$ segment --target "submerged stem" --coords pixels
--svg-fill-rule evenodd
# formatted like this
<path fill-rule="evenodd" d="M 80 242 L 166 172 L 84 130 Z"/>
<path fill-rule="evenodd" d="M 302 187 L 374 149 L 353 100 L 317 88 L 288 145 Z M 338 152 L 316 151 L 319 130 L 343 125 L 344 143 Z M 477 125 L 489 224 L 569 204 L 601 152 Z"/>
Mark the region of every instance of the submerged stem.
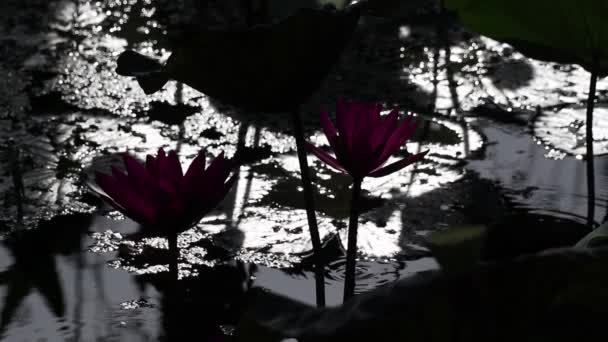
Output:
<path fill-rule="evenodd" d="M 179 255 L 179 251 L 177 243 L 177 233 L 168 235 L 169 257 L 169 266 L 170 280 L 172 284 L 176 284 L 179 278 L 178 261 Z"/>
<path fill-rule="evenodd" d="M 309 170 L 305 148 L 304 133 L 302 122 L 299 111 L 295 110 L 292 113 L 292 118 L 295 136 L 301 177 L 308 223 L 313 249 L 315 264 L 315 274 L 316 288 L 317 306 L 322 307 L 325 305 L 325 297 L 323 265 L 320 260 L 321 250 L 321 241 L 316 219 L 315 208 L 313 193 L 313 189 L 310 177 Z"/>
<path fill-rule="evenodd" d="M 598 80 L 598 71 L 599 67 L 598 62 L 598 58 L 594 57 L 590 80 L 588 100 L 587 100 L 586 123 L 586 152 L 587 174 L 588 206 L 587 218 L 589 227 L 593 228 L 595 220 L 594 221 L 595 213 L 595 188 L 594 165 L 593 131 L 593 114 L 595 97 L 597 80 Z"/>
<path fill-rule="evenodd" d="M 362 179 L 354 179 L 352 193 L 350 216 L 349 222 L 347 251 L 344 290 L 344 302 L 354 295 L 355 285 L 357 246 L 357 236 L 360 199 L 361 187 Z"/>
<path fill-rule="evenodd" d="M 166 340 L 169 341 L 175 340 L 179 334 L 178 323 L 178 318 L 179 306 L 178 301 L 179 297 L 178 288 L 178 273 L 179 275 L 178 265 L 179 251 L 177 242 L 178 240 L 178 233 L 170 233 L 167 238 L 168 239 L 169 261 L 169 274 L 168 285 L 164 300 L 166 306 L 164 312 L 164 319 Z"/>

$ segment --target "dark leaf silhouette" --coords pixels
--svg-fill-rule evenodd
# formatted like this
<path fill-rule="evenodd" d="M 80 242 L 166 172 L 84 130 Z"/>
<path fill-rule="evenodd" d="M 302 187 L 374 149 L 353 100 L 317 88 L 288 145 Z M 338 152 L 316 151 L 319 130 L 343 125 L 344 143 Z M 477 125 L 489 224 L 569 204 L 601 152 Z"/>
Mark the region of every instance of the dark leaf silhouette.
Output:
<path fill-rule="evenodd" d="M 0 328 L 3 329 L 10 323 L 12 317 L 22 302 L 30 293 L 34 289 L 38 290 L 45 299 L 51 310 L 56 316 L 63 316 L 64 312 L 64 301 L 62 289 L 57 272 L 54 258 L 45 256 L 43 257 L 36 257 L 37 260 L 28 260 L 34 257 L 16 257 L 16 261 L 9 273 L 10 282 L 5 300 L 4 306 L 2 313 Z"/>
<path fill-rule="evenodd" d="M 118 59 L 117 74 L 137 77 L 139 84 L 147 94 L 153 93 L 161 88 L 170 79 L 177 80 L 221 101 L 248 109 L 274 112 L 293 110 L 314 92 L 338 58 L 349 39 L 358 21 L 358 11 L 354 10 L 344 12 L 307 9 L 301 9 L 291 16 L 276 24 L 256 26 L 250 29 L 202 30 L 186 34 L 163 67 L 146 57 L 131 51 L 125 51 Z"/>
<path fill-rule="evenodd" d="M 467 272 L 428 271 L 396 282 L 358 296 L 339 307 L 318 309 L 263 291 L 253 291 L 250 310 L 240 324 L 238 341 L 280 341 L 282 337 L 292 337 L 302 341 L 360 341 L 382 340 L 405 341 L 522 341 L 542 341 L 569 340 L 578 336 L 597 336 L 603 332 L 603 319 L 608 311 L 608 297 L 605 291 L 608 281 L 605 270 L 608 259 L 608 249 L 576 249 L 566 248 L 529 255 L 502 262 L 481 264 Z"/>
<path fill-rule="evenodd" d="M 184 104 L 180 104 L 172 105 L 166 102 L 154 101 L 150 103 L 150 109 L 146 112 L 142 112 L 141 115 L 147 115 L 152 120 L 159 121 L 169 125 L 181 125 L 186 119 L 186 118 L 194 114 L 199 111 L 199 108 Z"/>

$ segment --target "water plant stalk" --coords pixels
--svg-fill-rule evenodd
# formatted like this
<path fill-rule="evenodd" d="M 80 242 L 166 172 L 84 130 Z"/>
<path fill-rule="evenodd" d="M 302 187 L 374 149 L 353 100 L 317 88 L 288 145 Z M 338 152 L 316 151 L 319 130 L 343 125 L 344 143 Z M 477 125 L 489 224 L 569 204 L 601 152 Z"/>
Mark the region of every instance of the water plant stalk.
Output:
<path fill-rule="evenodd" d="M 321 242 L 316 217 L 312 183 L 310 176 L 305 147 L 304 130 L 301 115 L 297 109 L 292 112 L 292 120 L 294 128 L 294 132 L 300 169 L 300 173 L 303 190 L 308 223 L 313 249 L 313 259 L 314 257 L 317 306 L 321 307 L 325 306 L 325 298 L 323 270 L 323 266 L 320 259 L 321 251 Z"/>
<path fill-rule="evenodd" d="M 588 224 L 590 228 L 594 228 L 595 206 L 595 188 L 594 165 L 593 131 L 593 115 L 597 81 L 598 79 L 599 57 L 596 53 L 593 58 L 593 63 L 591 73 L 588 98 L 587 102 L 586 121 L 586 154 L 587 176 L 588 204 L 588 213 L 587 211 Z"/>
<path fill-rule="evenodd" d="M 348 232 L 347 255 L 346 259 L 345 280 L 343 298 L 345 302 L 354 295 L 355 286 L 357 246 L 357 242 L 358 220 L 362 179 L 354 179 L 353 183 L 351 205 Z"/>
<path fill-rule="evenodd" d="M 170 280 L 171 284 L 176 284 L 179 278 L 178 262 L 179 254 L 178 243 L 177 245 L 178 237 L 178 233 L 172 233 L 168 235 L 169 258 L 169 268 Z"/>
<path fill-rule="evenodd" d="M 19 150 L 13 141 L 9 140 L 8 149 L 9 168 L 12 176 L 14 190 L 17 207 L 17 222 L 20 226 L 23 221 L 23 217 L 24 213 L 23 208 L 23 202 L 25 194 L 23 179 L 23 174 L 21 169 L 20 160 L 20 154 Z"/>
<path fill-rule="evenodd" d="M 179 303 L 178 305 L 179 298 L 178 285 L 179 277 L 178 260 L 179 256 L 178 241 L 178 234 L 176 231 L 175 233 L 171 233 L 167 236 L 169 256 L 169 278 L 167 283 L 168 285 L 164 300 L 165 309 L 164 312 L 164 319 L 166 339 L 170 341 L 175 339 L 178 332 L 178 321 Z"/>

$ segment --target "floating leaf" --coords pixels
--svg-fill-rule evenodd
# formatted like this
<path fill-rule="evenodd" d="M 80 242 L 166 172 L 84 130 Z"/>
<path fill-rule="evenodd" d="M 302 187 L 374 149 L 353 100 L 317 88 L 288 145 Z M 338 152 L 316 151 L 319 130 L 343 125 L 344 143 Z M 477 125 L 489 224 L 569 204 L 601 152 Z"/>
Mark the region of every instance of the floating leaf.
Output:
<path fill-rule="evenodd" d="M 471 269 L 480 259 L 486 230 L 484 226 L 462 226 L 434 233 L 430 236 L 430 244 L 431 250 L 441 266 L 446 272 L 456 272 Z"/>
<path fill-rule="evenodd" d="M 608 245 L 608 223 L 604 223 L 599 227 L 595 229 L 578 242 L 574 247 L 583 248 L 588 248 L 599 247 Z"/>

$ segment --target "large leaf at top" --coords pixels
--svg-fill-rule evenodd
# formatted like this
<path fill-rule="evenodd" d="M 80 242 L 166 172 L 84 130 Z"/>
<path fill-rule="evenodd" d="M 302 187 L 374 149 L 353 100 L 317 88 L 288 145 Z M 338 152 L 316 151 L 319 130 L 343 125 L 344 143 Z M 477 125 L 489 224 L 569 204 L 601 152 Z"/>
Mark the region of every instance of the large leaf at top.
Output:
<path fill-rule="evenodd" d="M 340 55 L 355 27 L 359 16 L 357 12 L 336 12 L 307 9 L 302 9 L 279 23 L 245 30 L 198 31 L 177 48 L 166 63 L 166 70 L 171 77 L 215 98 L 243 108 L 266 111 L 289 111 L 295 109 L 316 90 Z"/>
<path fill-rule="evenodd" d="M 564 63 L 579 64 L 588 70 L 592 69 L 594 53 L 599 56 L 599 71 L 602 76 L 608 74 L 608 22 L 606 18 L 608 11 L 608 1 L 603 0 L 451 0 L 445 0 L 445 5 L 448 9 L 457 11 L 461 20 L 470 28 L 489 37 L 512 44 L 523 53 L 533 58 Z"/>
<path fill-rule="evenodd" d="M 145 92 L 152 93 L 160 89 L 169 78 L 182 82 L 207 95 L 223 102 L 251 110 L 274 112 L 292 111 L 314 93 L 338 59 L 350 39 L 359 19 L 359 10 L 338 11 L 320 10 L 303 8 L 278 23 L 241 28 L 215 30 L 203 29 L 186 33 L 174 42 L 175 48 L 161 73 L 154 62 L 134 56 L 133 52 L 125 51 L 118 60 L 117 74 L 128 76 L 136 76 Z M 142 66 L 144 62 L 151 65 L 149 75 L 143 75 Z"/>

